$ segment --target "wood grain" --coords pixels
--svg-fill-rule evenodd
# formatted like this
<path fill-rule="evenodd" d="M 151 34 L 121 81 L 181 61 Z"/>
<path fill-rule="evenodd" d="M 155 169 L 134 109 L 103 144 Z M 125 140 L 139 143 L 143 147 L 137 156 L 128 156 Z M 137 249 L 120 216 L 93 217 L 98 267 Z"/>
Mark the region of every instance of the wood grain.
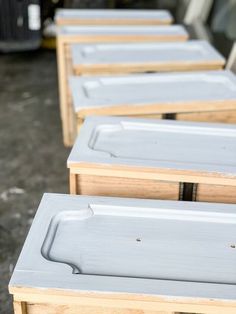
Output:
<path fill-rule="evenodd" d="M 223 203 L 229 203 L 233 204 L 236 203 L 236 187 L 234 186 L 213 185 L 205 184 L 198 184 L 197 188 L 196 197 L 196 201 L 206 202 Z"/>
<path fill-rule="evenodd" d="M 205 122 L 224 123 L 236 123 L 236 111 L 224 110 L 226 111 L 217 111 L 199 112 L 201 111 L 196 112 L 182 113 L 177 113 L 176 115 L 176 119 L 179 120 L 188 121 Z"/>
<path fill-rule="evenodd" d="M 135 179 L 123 177 L 122 178 L 116 177 L 110 177 L 91 175 L 76 175 L 76 189 L 74 182 L 74 177 L 71 178 L 70 183 L 70 191 L 75 192 L 71 194 L 107 196 L 120 197 L 141 198 L 158 199 L 179 200 L 179 183 L 173 182 L 167 182 L 155 180 L 149 180 Z"/>
<path fill-rule="evenodd" d="M 72 18 L 68 19 L 68 18 L 64 19 L 60 17 L 61 18 L 57 18 L 56 23 L 58 26 L 75 25 L 139 25 L 137 26 L 146 25 L 169 25 L 173 22 L 172 19 L 161 20 L 155 19 L 104 19 L 83 19 Z"/>
<path fill-rule="evenodd" d="M 103 307 L 83 306 L 71 305 L 43 304 L 34 304 L 31 303 L 27 304 L 27 313 L 30 314 L 80 314 L 78 313 L 85 314 L 139 314 L 178 314 L 173 312 L 159 311 L 148 311 L 126 308 L 128 309 L 121 309 L 114 307 L 109 308 Z"/>
<path fill-rule="evenodd" d="M 77 179 L 77 175 L 72 173 L 70 173 L 69 177 L 70 193 L 70 194 L 74 194 L 74 195 L 78 194 L 77 192 L 78 188 Z"/>
<path fill-rule="evenodd" d="M 236 100 L 218 100 L 206 101 L 195 100 L 197 101 L 177 102 L 170 102 L 154 103 L 146 104 L 143 106 L 132 104 L 130 106 L 128 102 L 117 105 L 113 105 L 111 102 L 111 106 L 108 105 L 95 108 L 89 108 L 78 110 L 77 114 L 80 118 L 84 118 L 90 115 L 100 115 L 123 116 L 136 116 L 143 115 L 164 114 L 170 113 L 177 114 L 186 114 L 186 118 L 190 114 L 196 114 L 200 113 L 207 114 L 213 114 L 215 113 L 220 116 L 225 113 L 231 115 L 233 115 L 236 111 Z"/>
<path fill-rule="evenodd" d="M 182 302 L 152 302 L 148 301 L 144 302 L 130 301 L 129 298 L 125 299 L 120 304 L 120 300 L 112 299 L 111 302 L 102 299 L 98 302 L 89 298 L 86 303 L 80 301 L 80 297 L 76 298 L 67 297 L 58 295 L 54 296 L 47 295 L 43 296 L 39 295 L 29 296 L 30 301 L 28 301 L 25 308 L 27 312 L 22 313 L 27 314 L 77 314 L 81 313 L 88 314 L 166 314 L 235 314 L 236 309 L 235 306 L 218 304 L 215 302 L 211 301 L 203 303 L 197 301 L 188 303 Z M 17 295 L 17 298 L 26 298 L 22 296 Z M 15 312 L 15 314 L 21 313 L 23 312 Z"/>
<path fill-rule="evenodd" d="M 15 314 L 73 314 L 86 313 L 86 309 L 88 314 L 92 313 L 105 314 L 123 314 L 123 312 L 118 311 L 125 310 L 124 314 L 140 314 L 188 314 L 192 313 L 199 314 L 236 314 L 236 306 L 235 301 L 230 302 L 205 299 L 207 300 L 187 298 L 163 300 L 162 297 L 140 295 L 122 294 L 123 295 L 117 294 L 112 295 L 106 294 L 97 294 L 96 296 L 90 293 L 74 293 L 73 291 L 53 290 L 47 289 L 47 293 L 45 293 L 44 289 L 39 289 L 37 294 L 35 289 L 24 287 L 19 287 L 15 288 L 11 288 L 11 293 L 13 294 L 17 304 L 22 303 L 27 304 L 26 308 L 27 312 L 15 312 Z M 109 310 L 117 311 L 119 312 L 109 312 Z M 105 313 L 100 310 L 105 308 Z M 126 312 L 129 310 L 134 312 Z"/>
<path fill-rule="evenodd" d="M 236 186 L 236 180 L 234 175 L 226 173 L 220 175 L 216 172 L 209 173 L 209 171 L 200 172 L 196 170 L 192 171 L 188 170 L 173 169 L 148 167 L 134 167 L 114 165 L 108 165 L 110 166 L 105 168 L 103 164 L 92 164 L 88 162 L 78 163 L 74 162 L 74 165 L 68 165 L 71 173 L 82 175 L 92 175 L 110 177 L 128 178 L 135 179 L 150 180 L 154 180 L 176 182 L 199 183 L 215 185 Z"/>
<path fill-rule="evenodd" d="M 119 197 L 142 198 L 169 200 L 179 200 L 180 190 L 180 183 L 174 182 L 143 179 L 138 179 L 122 177 L 113 177 L 86 175 L 82 174 L 80 175 L 71 173 L 70 176 L 70 194 L 106 196 Z M 196 196 L 195 201 L 219 203 L 227 203 L 231 204 L 236 203 L 236 186 L 230 186 L 207 184 L 202 183 L 197 185 Z"/>
<path fill-rule="evenodd" d="M 189 37 L 186 35 L 177 35 L 169 36 L 165 37 L 157 35 L 152 35 L 148 36 L 144 35 L 137 36 L 133 35 L 128 36 L 120 35 L 115 36 L 111 35 L 100 35 L 81 36 L 72 34 L 71 36 L 65 36 L 61 35 L 57 36 L 57 54 L 58 74 L 59 88 L 60 108 L 62 124 L 63 136 L 63 142 L 65 146 L 72 146 L 74 141 L 74 124 L 75 118 L 72 114 L 73 111 L 71 101 L 69 94 L 68 76 L 73 73 L 71 66 L 70 45 L 74 43 L 85 43 L 118 42 L 151 42 L 156 40 L 161 42 L 176 41 L 186 41 Z"/>
<path fill-rule="evenodd" d="M 99 65 L 99 64 L 91 66 L 92 65 L 84 65 L 82 64 L 78 66 L 73 65 L 73 73 L 76 75 L 107 75 L 124 74 L 135 73 L 156 72 L 160 72 L 183 71 L 189 71 L 212 70 L 218 70 L 223 69 L 223 65 L 216 61 L 214 62 L 190 63 L 170 62 L 165 64 L 150 62 L 142 64 L 143 63 L 137 64 L 130 64 L 126 63 L 122 64 L 115 64 Z"/>
<path fill-rule="evenodd" d="M 27 306 L 26 302 L 16 301 L 13 302 L 14 313 L 17 314 L 28 314 L 27 307 Z"/>
<path fill-rule="evenodd" d="M 59 82 L 61 115 L 63 134 L 63 141 L 65 146 L 72 146 L 74 142 L 77 133 L 76 129 L 80 128 L 76 124 L 76 118 L 72 102 L 72 99 L 69 87 L 68 77 L 73 74 L 89 74 L 95 75 L 103 73 L 101 71 L 94 69 L 91 73 L 89 72 L 79 71 L 73 70 L 70 45 L 71 42 L 79 42 L 72 35 L 71 39 L 64 38 L 64 42 L 60 37 L 57 41 L 58 69 Z M 222 68 L 222 65 L 211 63 L 198 65 L 197 68 L 194 66 L 181 66 L 174 64 L 156 67 L 153 64 L 149 69 L 148 65 L 143 65 L 138 68 L 134 68 L 126 66 L 122 69 L 119 67 L 117 69 L 109 67 L 104 73 L 109 74 L 120 74 L 144 71 L 162 71 L 184 70 L 193 71 L 198 68 L 198 70 L 203 69 L 213 70 Z M 220 117 L 220 113 L 216 113 L 216 117 L 210 112 L 207 114 L 202 114 L 200 110 L 199 113 L 182 113 L 178 114 L 177 119 L 195 121 L 205 121 L 233 123 L 236 119 L 235 117 L 231 117 L 231 112 L 222 113 L 225 117 Z M 87 114 L 104 114 L 127 115 L 129 114 L 121 107 L 120 109 L 114 108 L 102 108 L 99 113 L 99 109 L 94 111 L 92 110 Z M 159 116 L 158 109 L 152 113 L 149 113 L 150 118 L 155 118 L 155 115 Z M 142 105 L 140 118 L 141 116 L 148 116 L 145 113 L 146 108 Z M 164 112 L 161 109 L 161 114 L 170 112 Z M 77 120 L 81 118 L 81 116 L 77 116 Z M 85 112 L 82 117 L 86 116 Z M 107 38 L 104 42 L 108 42 Z"/>
<path fill-rule="evenodd" d="M 158 119 L 162 119 L 163 115 L 162 114 L 158 114 L 154 113 L 152 114 L 132 114 L 127 116 L 130 117 L 139 118 L 143 118 Z"/>
<path fill-rule="evenodd" d="M 68 81 L 69 77 L 72 73 L 72 66 L 69 45 L 58 37 L 57 40 L 57 55 L 58 73 L 59 89 L 60 107 L 60 111 L 62 124 L 63 142 L 66 147 L 73 145 L 74 138 L 76 133 L 76 117 L 72 105 L 72 99 L 69 87 Z"/>

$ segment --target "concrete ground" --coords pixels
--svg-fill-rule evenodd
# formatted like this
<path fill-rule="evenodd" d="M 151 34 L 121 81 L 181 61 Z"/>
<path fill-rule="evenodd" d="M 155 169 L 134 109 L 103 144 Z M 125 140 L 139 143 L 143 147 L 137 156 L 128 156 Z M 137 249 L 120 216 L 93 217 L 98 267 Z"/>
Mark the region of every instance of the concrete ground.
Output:
<path fill-rule="evenodd" d="M 51 192 L 68 193 L 68 173 L 66 167 L 66 160 L 70 150 L 63 147 L 59 112 L 57 79 L 56 58 L 54 51 L 38 51 L 21 54 L 1 55 L 0 60 L 0 314 L 12 314 L 12 300 L 8 293 L 8 283 L 38 205 L 44 191 Z"/>

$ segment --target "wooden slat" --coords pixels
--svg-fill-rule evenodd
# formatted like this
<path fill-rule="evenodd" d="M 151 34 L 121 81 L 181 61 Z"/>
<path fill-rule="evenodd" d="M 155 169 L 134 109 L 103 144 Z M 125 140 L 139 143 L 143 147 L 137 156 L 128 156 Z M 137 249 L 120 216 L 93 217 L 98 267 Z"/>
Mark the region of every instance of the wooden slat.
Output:
<path fill-rule="evenodd" d="M 59 85 L 60 107 L 62 124 L 63 140 L 65 146 L 72 146 L 74 139 L 74 123 L 75 119 L 72 115 L 72 110 L 70 102 L 69 90 L 68 83 L 68 76 L 71 72 L 71 59 L 68 51 L 68 47 L 73 43 L 84 43 L 117 42 L 147 42 L 158 41 L 162 42 L 171 41 L 185 41 L 189 38 L 187 34 L 172 35 L 165 37 L 157 35 L 138 35 L 140 36 L 132 35 L 125 36 L 123 35 L 90 35 L 86 36 L 74 35 L 59 35 L 57 36 L 57 51 L 58 73 Z"/>
<path fill-rule="evenodd" d="M 59 90 L 60 106 L 60 110 L 62 125 L 63 141 L 65 146 L 70 146 L 72 143 L 70 139 L 70 135 L 69 130 L 70 121 L 68 119 L 68 112 L 67 93 L 68 89 L 67 84 L 67 79 L 66 60 L 64 56 L 65 50 L 64 43 L 59 39 L 61 38 L 57 38 L 57 56 L 58 72 Z"/>
<path fill-rule="evenodd" d="M 109 177 L 86 175 L 82 175 L 70 174 L 70 193 L 73 194 L 90 195 L 105 196 L 120 197 L 143 198 L 171 200 L 178 200 L 180 192 L 179 190 L 180 184 L 175 182 L 136 179 L 113 177 Z M 231 204 L 236 203 L 236 187 L 234 186 L 214 185 L 201 183 L 197 185 L 197 189 L 195 192 L 195 196 L 194 200 L 197 201 L 219 203 L 229 203 Z"/>
<path fill-rule="evenodd" d="M 236 111 L 224 110 L 226 111 L 217 111 L 199 112 L 179 113 L 176 114 L 176 119 L 179 120 L 188 121 L 205 122 L 224 123 L 236 123 Z"/>
<path fill-rule="evenodd" d="M 205 184 L 198 184 L 196 194 L 196 201 L 206 202 L 223 203 L 232 203 L 232 204 L 236 203 L 236 187 L 234 186 L 213 185 Z"/>
<path fill-rule="evenodd" d="M 136 65 L 130 64 L 118 64 L 98 65 L 88 66 L 83 64 L 76 67 L 74 67 L 73 73 L 76 75 L 106 75 L 125 74 L 134 73 L 157 72 L 161 72 L 182 71 L 188 71 L 215 70 L 219 70 L 223 69 L 223 65 L 219 64 L 216 62 L 204 62 L 196 64 L 180 64 L 176 62 L 171 62 L 167 65 L 168 64 L 149 63 L 140 64 Z"/>
<path fill-rule="evenodd" d="M 72 97 L 71 92 L 69 86 L 69 82 L 68 80 L 71 75 L 72 75 L 73 71 L 72 66 L 71 51 L 69 45 L 65 45 L 65 49 L 66 67 L 66 80 L 65 85 L 66 83 L 67 97 L 67 108 L 68 112 L 67 115 L 67 120 L 69 121 L 68 130 L 69 133 L 68 138 L 68 142 L 73 144 L 76 132 L 76 115 L 75 117 L 72 101 Z"/>
<path fill-rule="evenodd" d="M 77 180 L 77 175 L 75 174 L 70 174 L 69 178 L 70 190 L 70 194 L 72 194 L 76 195 L 77 193 L 77 185 L 78 187 Z"/>
<path fill-rule="evenodd" d="M 13 302 L 14 312 L 16 314 L 29 314 L 29 312 L 27 310 L 27 306 L 25 302 L 15 301 Z"/>
<path fill-rule="evenodd" d="M 125 25 L 123 26 L 132 25 L 168 25 L 173 23 L 173 18 L 171 14 L 168 10 L 157 10 L 153 11 L 149 10 L 116 10 L 112 9 L 108 10 L 104 9 L 82 9 L 84 10 L 76 9 L 59 9 L 56 11 L 55 20 L 57 26 L 72 25 Z"/>
<path fill-rule="evenodd" d="M 120 309 L 115 307 L 111 308 L 102 307 L 82 306 L 72 305 L 66 304 L 68 305 L 60 305 L 54 304 L 56 305 L 48 304 L 27 304 L 28 314 L 80 314 L 78 313 L 85 314 L 139 314 L 175 314 L 174 312 L 162 311 L 146 311 L 134 309 L 128 309 L 130 308 L 124 309 Z"/>
<path fill-rule="evenodd" d="M 122 314 L 124 313 L 118 311 L 126 311 L 124 314 L 135 314 L 139 313 L 144 314 L 235 314 L 236 309 L 235 306 L 218 304 L 217 301 L 209 300 L 203 304 L 197 301 L 192 303 L 192 302 L 187 303 L 181 302 L 154 302 L 148 301 L 142 302 L 135 300 L 131 300 L 129 296 L 122 301 L 118 299 L 109 300 L 104 298 L 99 299 L 87 298 L 86 303 L 83 297 L 67 297 L 59 294 L 57 295 L 41 295 L 43 294 L 33 295 L 30 294 L 26 296 L 32 301 L 27 302 L 27 314 L 76 314 L 80 313 L 117 314 Z M 25 299 L 26 295 L 16 295 L 17 299 Z M 119 312 L 110 312 L 110 310 L 117 311 Z M 103 308 L 107 311 L 102 312 Z M 129 313 L 127 310 L 134 311 Z M 89 311 L 93 310 L 93 312 Z"/>
<path fill-rule="evenodd" d="M 141 198 L 158 199 L 179 200 L 179 183 L 173 182 L 167 182 L 155 180 L 151 180 L 133 179 L 122 177 L 110 177 L 86 175 L 77 175 L 76 188 L 74 182 L 74 177 L 71 177 L 70 184 L 71 187 L 70 190 L 75 192 L 74 194 L 88 195 L 107 196 L 120 197 Z"/>

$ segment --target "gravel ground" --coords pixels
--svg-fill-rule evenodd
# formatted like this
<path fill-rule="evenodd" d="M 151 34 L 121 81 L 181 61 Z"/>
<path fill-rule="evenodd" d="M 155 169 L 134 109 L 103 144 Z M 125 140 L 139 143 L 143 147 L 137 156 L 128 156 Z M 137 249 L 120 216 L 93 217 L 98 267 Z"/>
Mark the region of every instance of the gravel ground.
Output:
<path fill-rule="evenodd" d="M 5 55 L 0 55 L 0 167 L 0 314 L 12 314 L 12 300 L 8 293 L 7 285 L 40 200 L 44 192 L 68 193 L 68 173 L 66 167 L 66 160 L 69 153 L 69 149 L 64 148 L 62 142 L 60 117 L 59 112 L 56 64 L 56 56 L 54 51 L 42 51 Z"/>

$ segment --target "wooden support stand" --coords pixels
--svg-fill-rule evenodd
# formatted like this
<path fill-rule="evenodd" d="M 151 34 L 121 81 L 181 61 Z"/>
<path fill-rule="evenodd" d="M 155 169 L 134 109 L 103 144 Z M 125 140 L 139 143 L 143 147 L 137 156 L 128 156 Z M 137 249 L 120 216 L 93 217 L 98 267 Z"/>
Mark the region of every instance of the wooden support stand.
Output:
<path fill-rule="evenodd" d="M 71 99 L 69 95 L 69 84 L 68 80 L 69 76 L 73 74 L 71 63 L 70 49 L 70 45 L 74 43 L 90 43 L 113 42 L 147 42 L 158 41 L 162 42 L 171 41 L 186 41 L 188 37 L 187 33 L 183 32 L 170 34 L 166 36 L 158 34 L 158 28 L 156 34 L 150 33 L 146 25 L 147 32 L 138 34 L 137 31 L 133 33 L 125 35 L 124 32 L 114 34 L 110 33 L 97 35 L 93 34 L 81 35 L 78 28 L 77 34 L 74 28 L 68 26 L 60 29 L 57 38 L 57 55 L 60 101 L 60 108 L 62 124 L 64 146 L 71 146 L 74 140 L 73 131 L 74 131 L 73 124 L 74 118 L 72 113 L 73 109 Z"/>
<path fill-rule="evenodd" d="M 231 126 L 179 122 L 179 121 L 148 120 L 108 117 L 90 117 L 85 121 L 68 161 L 68 167 L 70 171 L 70 193 L 74 194 L 156 199 L 224 203 L 236 203 L 236 177 L 231 162 L 234 146 L 231 136 L 236 133 L 235 128 Z M 226 164 L 231 164 L 232 168 L 226 173 L 224 169 Z M 211 155 L 211 163 L 209 163 L 207 154 Z M 217 164 L 216 169 L 212 170 L 213 164 Z M 217 155 L 221 156 L 221 161 L 218 160 Z M 143 153 L 139 148 L 143 146 Z M 161 150 L 165 151 L 164 156 Z M 183 155 L 183 162 L 180 160 Z M 220 135 L 224 133 L 226 137 Z M 176 147 L 177 142 L 180 146 Z"/>

